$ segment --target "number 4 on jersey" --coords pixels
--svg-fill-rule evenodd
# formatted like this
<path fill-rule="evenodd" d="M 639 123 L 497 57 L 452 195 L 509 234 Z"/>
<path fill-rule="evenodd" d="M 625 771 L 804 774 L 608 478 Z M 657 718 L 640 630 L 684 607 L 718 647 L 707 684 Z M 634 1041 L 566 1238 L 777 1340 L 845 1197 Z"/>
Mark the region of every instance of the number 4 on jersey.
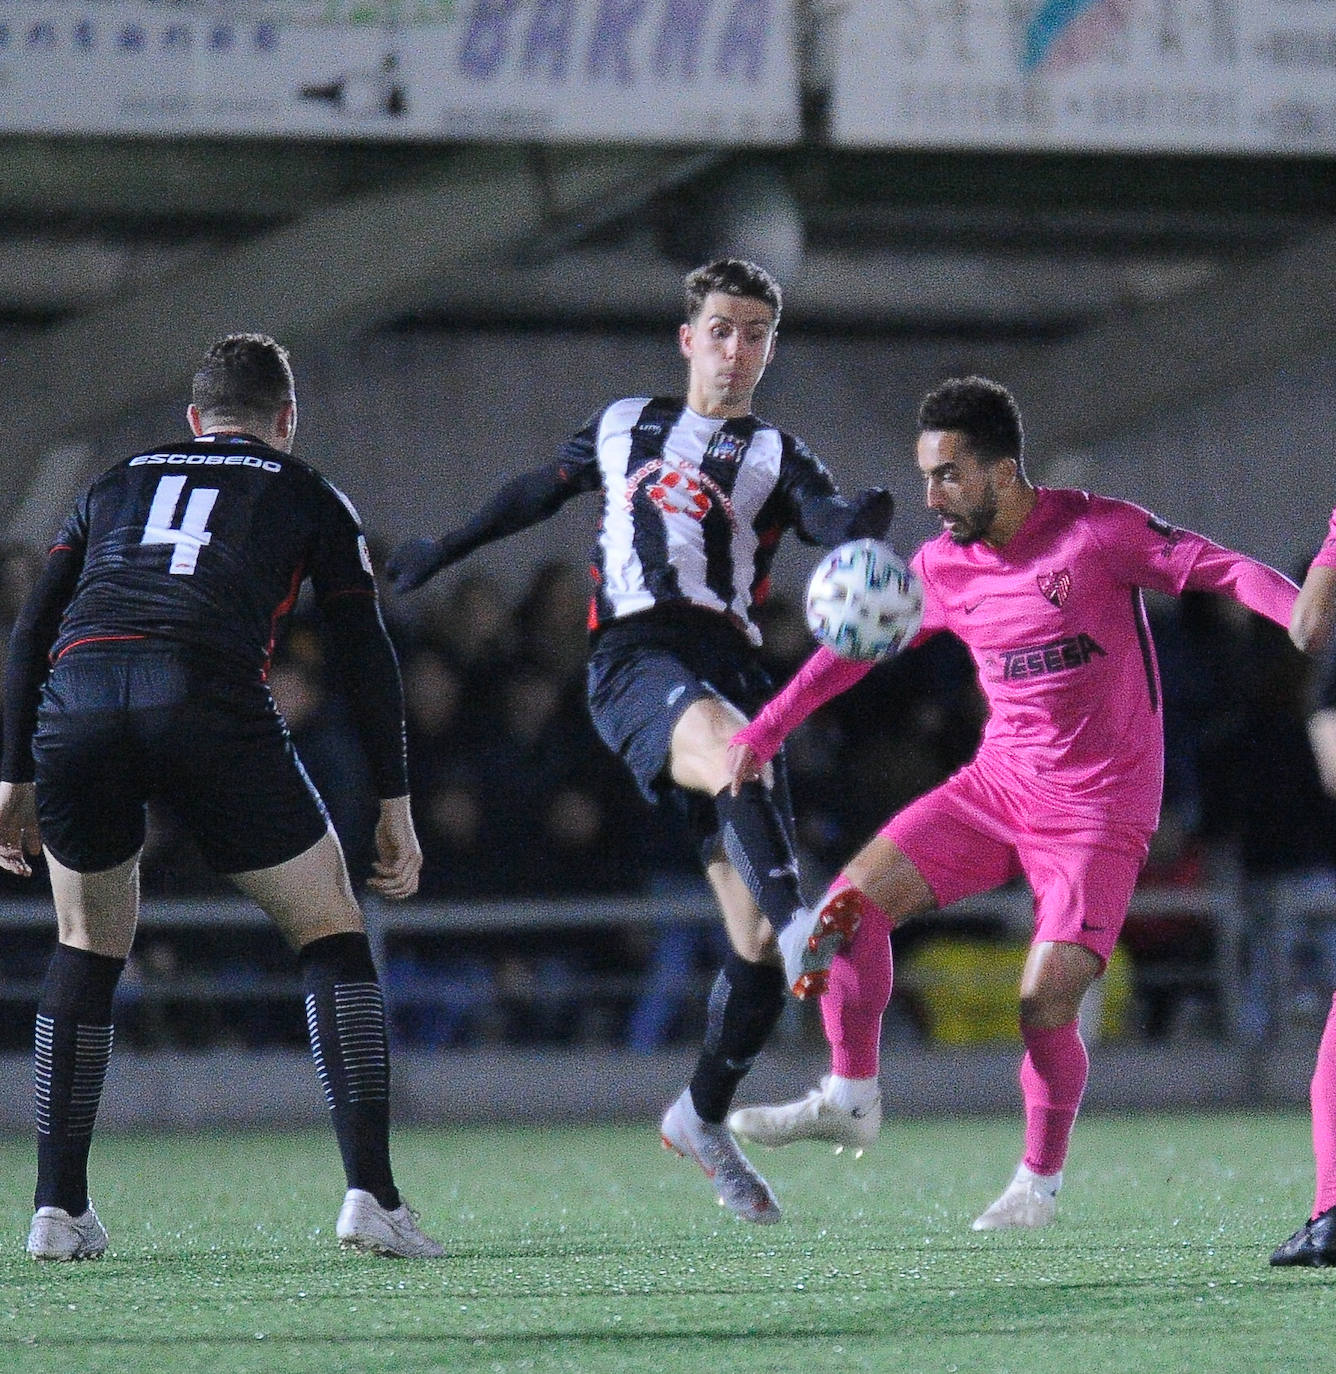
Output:
<path fill-rule="evenodd" d="M 211 542 L 212 535 L 206 530 L 207 522 L 219 493 L 218 489 L 198 488 L 190 494 L 179 526 L 172 523 L 181 494 L 188 479 L 183 475 L 163 476 L 157 485 L 140 545 L 172 544 L 173 553 L 168 571 L 172 574 L 190 575 L 195 571 L 200 549 Z"/>

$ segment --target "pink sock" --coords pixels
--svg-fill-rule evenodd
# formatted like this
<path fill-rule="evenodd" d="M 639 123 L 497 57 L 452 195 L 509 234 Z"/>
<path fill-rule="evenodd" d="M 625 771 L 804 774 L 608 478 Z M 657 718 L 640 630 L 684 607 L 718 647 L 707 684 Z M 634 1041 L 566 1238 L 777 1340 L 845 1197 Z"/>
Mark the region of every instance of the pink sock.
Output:
<path fill-rule="evenodd" d="M 1336 1205 L 1336 996 L 1333 1000 L 1321 1039 L 1310 1089 L 1313 1143 L 1316 1166 L 1316 1191 L 1313 1212 L 1314 1217 Z"/>
<path fill-rule="evenodd" d="M 863 915 L 854 937 L 832 961 L 827 992 L 819 999 L 824 1029 L 832 1052 L 833 1073 L 846 1078 L 875 1078 L 878 1073 L 882 1015 L 891 997 L 893 975 L 890 939 L 891 922 L 884 912 L 861 893 Z M 851 885 L 840 874 L 829 888 L 828 896 Z"/>
<path fill-rule="evenodd" d="M 1021 1027 L 1026 1050 L 1019 1073 L 1026 1114 L 1024 1165 L 1039 1175 L 1052 1175 L 1063 1167 L 1072 1128 L 1088 1077 L 1088 1057 L 1079 1033 L 1077 1021 L 1053 1028 Z"/>

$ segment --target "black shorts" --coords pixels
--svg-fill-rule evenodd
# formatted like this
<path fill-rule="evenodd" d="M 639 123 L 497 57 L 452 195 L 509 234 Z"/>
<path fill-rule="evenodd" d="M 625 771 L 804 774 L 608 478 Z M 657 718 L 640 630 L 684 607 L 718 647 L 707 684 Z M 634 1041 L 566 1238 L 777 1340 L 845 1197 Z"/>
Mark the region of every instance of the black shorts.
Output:
<path fill-rule="evenodd" d="M 773 683 L 748 639 L 723 616 L 691 608 L 660 608 L 602 627 L 595 637 L 588 666 L 588 696 L 592 720 L 601 738 L 627 765 L 646 799 L 659 806 L 673 806 L 684 812 L 691 835 L 707 863 L 717 850 L 718 830 L 713 798 L 674 785 L 668 771 L 672 732 L 684 711 L 697 700 L 715 696 L 732 703 L 749 719 L 773 696 Z M 774 798 L 792 840 L 794 824 L 782 750 L 774 761 Z"/>
<path fill-rule="evenodd" d="M 286 727 L 264 685 L 225 681 L 185 664 L 175 651 L 153 648 L 79 646 L 56 663 L 44 687 L 34 739 L 37 808 L 44 843 L 62 865 L 79 872 L 102 872 L 137 854 L 145 839 L 146 802 L 163 801 L 180 819 L 212 869 L 226 874 L 270 867 L 298 856 L 322 838 L 329 825 L 326 810 L 296 755 Z"/>

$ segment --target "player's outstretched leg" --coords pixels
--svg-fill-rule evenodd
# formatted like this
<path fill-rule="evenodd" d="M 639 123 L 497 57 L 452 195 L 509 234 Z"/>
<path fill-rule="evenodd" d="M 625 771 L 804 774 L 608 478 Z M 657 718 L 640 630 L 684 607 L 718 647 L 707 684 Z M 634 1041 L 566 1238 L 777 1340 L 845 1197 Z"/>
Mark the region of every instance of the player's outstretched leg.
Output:
<path fill-rule="evenodd" d="M 745 1220 L 763 1224 L 775 1223 L 781 1219 L 781 1211 L 772 1189 L 745 1157 L 725 1125 L 703 1121 L 693 1102 L 691 1090 L 687 1088 L 669 1108 L 661 1121 L 661 1137 L 665 1147 L 697 1163 L 712 1183 L 720 1203 Z"/>
<path fill-rule="evenodd" d="M 303 946 L 300 953 L 309 1034 L 314 1061 L 331 1113 L 349 1187 L 335 1228 L 341 1245 L 383 1255 L 416 1258 L 443 1256 L 443 1247 L 419 1230 L 416 1218 L 400 1196 L 392 1176 L 388 1138 L 389 1061 L 383 998 L 365 933 L 348 932 L 321 937 Z"/>
<path fill-rule="evenodd" d="M 38 1168 L 34 1215 L 26 1246 L 34 1259 L 59 1261 L 98 1258 L 107 1248 L 107 1235 L 88 1198 L 87 1165 L 93 1129 L 112 1048 L 112 999 L 125 961 L 58 943 L 40 992 L 35 1031 L 35 1078 L 38 1138 Z"/>
<path fill-rule="evenodd" d="M 878 1082 L 881 1021 L 892 990 L 893 974 L 888 917 L 862 894 L 842 882 L 832 889 L 832 897 L 852 892 L 859 897 L 861 919 L 847 947 L 831 959 L 828 989 L 821 999 L 822 1020 L 832 1053 L 832 1073 L 804 1097 L 792 1102 L 738 1109 L 728 1121 L 735 1134 L 774 1148 L 801 1140 L 820 1140 L 860 1152 L 876 1139 L 882 1115 Z"/>

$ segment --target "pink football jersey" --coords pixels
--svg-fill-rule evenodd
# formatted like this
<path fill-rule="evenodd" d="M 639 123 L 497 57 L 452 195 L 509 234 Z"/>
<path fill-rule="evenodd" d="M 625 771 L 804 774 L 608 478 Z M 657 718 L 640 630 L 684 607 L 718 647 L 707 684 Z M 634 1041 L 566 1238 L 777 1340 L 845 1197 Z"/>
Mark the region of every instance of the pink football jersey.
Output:
<path fill-rule="evenodd" d="M 919 640 L 945 629 L 969 648 L 989 707 L 987 723 L 974 766 L 1013 796 L 1025 796 L 1048 824 L 1092 822 L 1148 832 L 1157 825 L 1163 777 L 1163 736 L 1158 668 L 1141 596 L 1142 587 L 1177 595 L 1187 589 L 1223 592 L 1284 626 L 1298 589 L 1279 572 L 1191 532 L 1172 528 L 1139 506 L 1074 490 L 1038 488 L 1035 506 L 1010 541 L 1001 549 L 982 541 L 959 546 L 945 533 L 921 547 L 910 564 L 924 583 L 925 612 Z M 820 650 L 742 735 L 762 757 L 769 757 L 785 734 L 819 704 L 860 679 L 869 669 Z"/>

